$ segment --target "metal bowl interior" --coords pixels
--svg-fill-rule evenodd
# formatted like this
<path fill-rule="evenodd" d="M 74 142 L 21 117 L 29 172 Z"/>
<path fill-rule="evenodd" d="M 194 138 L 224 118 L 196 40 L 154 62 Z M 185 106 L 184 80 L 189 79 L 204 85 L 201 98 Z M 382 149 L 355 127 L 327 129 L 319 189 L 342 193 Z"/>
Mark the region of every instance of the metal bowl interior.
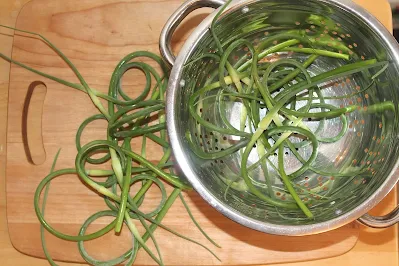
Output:
<path fill-rule="evenodd" d="M 236 178 L 240 176 L 241 155 L 239 151 L 219 160 L 202 160 L 190 151 L 185 135 L 190 134 L 197 145 L 210 152 L 227 148 L 236 142 L 238 137 L 213 132 L 197 124 L 189 112 L 189 98 L 196 90 L 218 80 L 217 71 L 218 65 L 213 59 L 205 58 L 186 64 L 217 48 L 208 28 L 214 14 L 202 23 L 183 49 L 174 66 L 168 91 L 168 127 L 173 149 L 183 171 L 196 190 L 213 206 L 232 219 L 252 228 L 269 233 L 289 235 L 300 235 L 319 232 L 332 229 L 357 218 L 366 212 L 390 190 L 397 179 L 391 175 L 397 164 L 398 150 L 397 134 L 398 130 L 397 109 L 399 98 L 397 87 L 398 59 L 398 49 L 381 25 L 363 10 L 348 1 L 281 0 L 276 1 L 236 1 L 218 20 L 215 30 L 222 43 L 228 43 L 239 36 L 249 40 L 255 45 L 274 35 L 290 31 L 302 31 L 310 38 L 325 40 L 327 47 L 331 45 L 342 45 L 342 53 L 350 53 L 351 57 L 349 61 L 320 56 L 308 69 L 309 75 L 314 76 L 343 65 L 361 60 L 375 59 L 389 62 L 387 69 L 379 75 L 372 87 L 370 77 L 376 74 L 382 67 L 377 67 L 363 72 L 322 83 L 318 85 L 325 97 L 350 95 L 359 91 L 363 92 L 339 99 L 327 99 L 326 102 L 335 106 L 359 105 L 359 110 L 346 115 L 348 126 L 342 138 L 332 143 L 320 143 L 317 157 L 312 167 L 326 173 L 308 171 L 293 180 L 303 200 L 308 202 L 315 219 L 307 219 L 300 210 L 287 210 L 267 204 L 250 193 L 244 182 Z M 197 108 L 203 118 L 222 127 L 227 126 L 220 114 L 224 115 L 232 126 L 239 128 L 242 103 L 234 101 L 227 102 L 222 106 L 215 100 L 216 94 L 211 91 Z M 265 186 L 265 175 L 259 166 L 251 172 L 251 179 L 261 191 L 283 201 L 292 201 L 272 164 L 277 165 L 277 156 L 271 156 L 268 165 L 273 192 Z M 304 122 L 320 137 L 327 138 L 335 136 L 341 132 L 344 126 L 342 118 Z M 286 148 L 284 162 L 286 171 L 290 174 L 302 166 L 290 150 Z M 280 52 L 269 56 L 264 61 L 272 61 L 278 58 L 294 58 L 302 62 L 309 56 L 299 53 Z M 368 106 L 390 100 L 395 108 L 382 112 L 366 112 Z M 248 50 L 239 46 L 228 59 L 233 63 L 247 56 Z M 303 158 L 309 158 L 313 148 L 305 143 L 297 150 Z M 252 164 L 259 160 L 255 147 L 248 162 Z M 289 138 L 295 143 L 301 143 L 301 139 L 293 135 Z M 344 176 L 351 172 L 357 172 L 352 176 Z"/>

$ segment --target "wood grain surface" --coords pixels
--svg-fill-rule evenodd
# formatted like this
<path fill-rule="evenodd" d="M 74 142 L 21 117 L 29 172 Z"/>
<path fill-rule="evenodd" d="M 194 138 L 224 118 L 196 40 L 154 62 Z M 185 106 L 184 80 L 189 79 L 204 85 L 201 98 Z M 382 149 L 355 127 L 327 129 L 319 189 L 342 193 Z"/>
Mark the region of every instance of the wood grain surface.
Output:
<path fill-rule="evenodd" d="M 52 158 L 59 147 L 63 148 L 58 168 L 73 166 L 75 151 L 73 139 L 77 127 L 88 114 L 95 111 L 91 106 L 89 100 L 80 93 L 37 77 L 17 67 L 12 67 L 10 79 L 7 169 L 8 177 L 7 181 L 9 230 L 12 242 L 17 249 L 31 255 L 42 256 L 39 239 L 38 223 L 32 207 L 32 194 L 39 181 L 49 170 Z M 126 2 L 104 1 L 67 1 L 55 1 L 35 0 L 24 6 L 17 20 L 17 27 L 42 32 L 65 52 L 76 64 L 89 83 L 94 87 L 105 90 L 114 65 L 124 55 L 134 50 L 144 49 L 156 52 L 159 32 L 165 20 L 182 1 L 136 1 Z M 307 260 L 342 254 L 354 246 L 359 232 L 355 223 L 328 233 L 309 237 L 293 238 L 280 237 L 263 234 L 241 227 L 225 218 L 209 207 L 194 192 L 187 195 L 191 203 L 194 213 L 206 230 L 223 246 L 223 250 L 215 250 L 222 258 L 224 264 L 261 264 L 277 262 Z M 82 221 L 92 212 L 105 207 L 94 193 L 88 193 L 75 177 L 70 176 L 61 179 L 53 184 L 47 218 L 59 229 L 75 233 Z M 45 82 L 47 89 L 43 110 L 43 137 L 45 145 L 46 159 L 43 165 L 35 166 L 27 161 L 22 140 L 22 124 L 21 120 L 25 96 L 31 83 L 38 80 Z M 73 74 L 59 58 L 40 41 L 19 37 L 14 38 L 13 57 L 42 70 L 70 80 L 76 80 Z M 200 265 L 217 264 L 208 254 L 159 230 L 158 235 L 167 265 Z M 180 205 L 176 205 L 164 220 L 166 224 L 205 243 L 201 237 L 194 229 Z M 79 256 L 76 251 L 76 244 L 62 242 L 48 235 L 50 250 L 55 258 L 79 261 Z M 87 249 L 104 257 L 112 255 L 107 250 L 112 245 L 113 255 L 128 247 L 129 239 L 123 236 L 124 245 L 113 245 L 109 243 L 116 238 L 110 234 L 106 236 L 110 241 L 90 243 Z M 178 32 L 176 47 L 179 47 L 189 31 L 208 11 L 200 11 L 193 15 Z M 380 231 L 379 238 L 383 240 L 378 247 L 393 247 L 392 242 L 396 242 L 396 228 Z M 134 88 L 141 88 L 144 79 L 137 73 L 133 73 L 128 79 L 129 91 L 134 94 Z M 86 141 L 102 135 L 104 124 L 98 123 L 93 126 L 85 137 Z M 146 256 L 140 256 L 139 260 L 140 264 L 153 264 Z M 384 205 L 383 211 L 393 206 L 393 197 L 386 199 L 390 204 Z M 177 257 L 176 250 L 181 251 Z M 362 228 L 361 232 L 368 232 Z"/>

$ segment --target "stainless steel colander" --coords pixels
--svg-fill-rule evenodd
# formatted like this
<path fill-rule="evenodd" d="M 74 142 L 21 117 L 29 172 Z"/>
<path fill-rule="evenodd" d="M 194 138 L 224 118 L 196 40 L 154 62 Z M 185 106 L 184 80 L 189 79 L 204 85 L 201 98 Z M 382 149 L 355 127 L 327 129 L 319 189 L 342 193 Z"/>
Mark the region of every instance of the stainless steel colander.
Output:
<path fill-rule="evenodd" d="M 310 38 L 319 38 L 328 45 L 339 44 L 344 52 L 352 55 L 353 60 L 365 60 L 373 58 L 389 62 L 388 66 L 376 79 L 376 84 L 363 93 L 340 99 L 332 99 L 327 103 L 337 106 L 345 106 L 357 103 L 359 110 L 347 115 L 348 128 L 337 142 L 321 143 L 317 157 L 312 166 L 320 172 L 305 172 L 295 179 L 296 189 L 303 192 L 303 200 L 314 199 L 315 204 L 309 206 L 315 215 L 314 219 L 305 219 L 300 211 L 280 209 L 261 201 L 252 195 L 243 183 L 235 182 L 233 189 L 227 189 L 232 180 L 240 174 L 241 151 L 216 160 L 203 160 L 191 152 L 186 137 L 187 132 L 204 151 L 227 148 L 237 141 L 237 137 L 210 131 L 194 122 L 188 111 L 188 97 L 205 84 L 211 81 L 216 64 L 208 57 L 191 64 L 186 64 L 202 54 L 217 49 L 209 29 L 216 12 L 212 13 L 195 29 L 175 60 L 170 48 L 171 37 L 180 22 L 192 11 L 201 7 L 219 8 L 224 2 L 216 0 L 191 0 L 186 2 L 172 15 L 161 34 L 160 47 L 165 60 L 173 66 L 167 93 L 167 118 L 170 140 L 176 158 L 184 174 L 196 190 L 209 204 L 228 217 L 250 228 L 269 233 L 283 235 L 305 235 L 331 230 L 359 218 L 363 223 L 375 227 L 386 227 L 399 221 L 398 209 L 385 217 L 373 217 L 365 214 L 374 206 L 393 188 L 399 178 L 394 173 L 398 165 L 398 113 L 399 93 L 397 87 L 399 51 L 398 45 L 390 34 L 374 17 L 350 0 L 283 0 L 233 1 L 218 20 L 215 29 L 221 41 L 226 41 L 240 33 L 255 44 L 275 34 L 292 30 L 301 30 L 309 33 Z M 366 87 L 370 82 L 367 77 L 376 75 L 380 69 L 368 69 L 368 75 L 360 73 L 343 77 L 320 84 L 325 96 L 349 95 Z M 343 127 L 341 118 L 324 121 L 305 121 L 306 125 L 321 137 L 328 138 L 339 134 Z M 320 56 L 307 70 L 313 76 L 346 64 L 345 60 L 335 60 Z M 277 172 L 271 169 L 270 174 L 273 197 L 282 201 L 290 201 L 290 195 L 286 192 Z M 220 108 L 210 96 L 201 116 L 213 123 L 223 125 L 217 112 Z M 232 127 L 239 127 L 241 104 L 232 102 L 222 108 Z M 286 172 L 295 172 L 301 164 L 288 148 L 284 158 Z M 392 102 L 392 110 L 378 113 L 366 112 L 368 106 L 388 100 Z M 266 194 L 268 189 L 264 184 L 265 177 L 259 167 L 251 172 L 251 177 Z M 265 60 L 272 61 L 276 58 L 294 58 L 301 62 L 303 54 L 282 52 L 267 56 Z M 299 151 L 304 158 L 310 157 L 313 148 L 305 143 Z M 248 51 L 237 48 L 231 59 L 242 58 Z M 250 165 L 258 160 L 258 154 L 254 153 L 249 157 Z M 277 157 L 270 156 L 269 164 L 277 164 Z M 302 141 L 293 135 L 292 142 Z M 358 173 L 352 176 L 342 173 Z M 356 172 L 357 168 L 366 171 Z"/>

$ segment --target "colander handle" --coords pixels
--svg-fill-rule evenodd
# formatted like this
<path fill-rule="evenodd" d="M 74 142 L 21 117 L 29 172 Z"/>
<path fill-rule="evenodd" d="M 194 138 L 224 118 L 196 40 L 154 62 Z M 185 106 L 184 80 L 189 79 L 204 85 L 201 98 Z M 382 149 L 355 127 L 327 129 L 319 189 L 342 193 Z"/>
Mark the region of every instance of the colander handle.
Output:
<path fill-rule="evenodd" d="M 173 66 L 175 60 L 175 56 L 172 51 L 171 45 L 172 37 L 176 29 L 186 16 L 195 10 L 201 8 L 206 7 L 215 8 L 215 9 L 223 5 L 226 2 L 223 0 L 188 0 L 181 5 L 171 16 L 166 23 L 161 33 L 160 37 L 160 41 L 159 45 L 161 54 L 167 63 Z"/>
<path fill-rule="evenodd" d="M 377 228 L 384 228 L 389 227 L 399 222 L 399 206 L 397 206 L 392 212 L 386 215 L 382 216 L 374 216 L 367 214 L 364 215 L 358 220 L 362 223 L 370 227 Z"/>

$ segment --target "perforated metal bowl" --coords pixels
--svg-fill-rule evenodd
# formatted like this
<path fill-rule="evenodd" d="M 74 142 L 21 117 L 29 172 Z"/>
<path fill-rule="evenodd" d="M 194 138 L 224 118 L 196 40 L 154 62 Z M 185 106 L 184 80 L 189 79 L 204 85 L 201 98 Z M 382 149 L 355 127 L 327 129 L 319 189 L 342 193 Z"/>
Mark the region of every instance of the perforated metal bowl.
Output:
<path fill-rule="evenodd" d="M 331 42 L 339 42 L 348 48 L 347 52 L 354 53 L 357 61 L 372 58 L 389 61 L 389 66 L 378 78 L 378 84 L 365 93 L 352 98 L 333 100 L 332 104 L 339 106 L 355 101 L 365 109 L 369 105 L 389 100 L 393 102 L 396 110 L 375 114 L 356 112 L 348 116 L 349 130 L 338 142 L 321 144 L 315 166 L 330 171 L 344 172 L 363 165 L 368 166 L 370 174 L 343 178 L 305 173 L 296 180 L 297 185 L 308 188 L 321 186 L 320 192 L 327 196 L 334 195 L 334 199 L 313 208 L 315 219 L 300 219 L 300 212 L 279 210 L 258 200 L 245 189 L 231 190 L 225 198 L 224 194 L 227 184 L 222 179 L 239 173 L 240 153 L 238 152 L 222 160 L 208 161 L 196 157 L 191 151 L 185 138 L 185 132 L 197 133 L 199 143 L 203 143 L 210 148 L 222 148 L 235 138 L 200 128 L 193 122 L 188 110 L 188 97 L 208 80 L 214 66 L 208 58 L 185 67 L 185 64 L 200 54 L 216 48 L 208 29 L 217 11 L 209 15 L 193 32 L 181 50 L 176 60 L 170 49 L 171 38 L 175 29 L 187 14 L 200 7 L 219 7 L 225 2 L 216 0 L 192 0 L 186 2 L 172 15 L 161 34 L 160 45 L 161 51 L 166 61 L 173 65 L 167 92 L 167 122 L 170 140 L 176 158 L 184 174 L 199 194 L 212 206 L 231 219 L 253 229 L 273 234 L 286 235 L 301 235 L 312 234 L 334 229 L 359 218 L 365 224 L 375 227 L 390 226 L 399 220 L 398 209 L 386 217 L 373 217 L 365 214 L 387 195 L 399 179 L 394 173 L 398 165 L 398 112 L 399 94 L 397 86 L 399 51 L 397 42 L 378 20 L 350 0 L 309 0 L 249 1 L 237 0 L 232 3 L 218 20 L 215 28 L 221 41 L 225 41 L 234 34 L 245 33 L 245 37 L 255 43 L 278 31 L 285 31 L 293 29 L 311 30 L 315 22 L 327 33 L 331 35 Z M 360 73 L 321 84 L 328 95 L 346 94 L 368 85 L 367 81 Z M 346 63 L 343 61 L 319 58 L 308 71 L 314 75 L 337 67 Z M 338 118 L 328 122 L 320 134 L 334 134 L 340 130 L 341 124 Z M 234 126 L 237 122 L 237 106 L 230 105 L 226 110 L 226 115 Z M 293 156 L 287 151 L 285 161 L 288 171 L 294 171 L 298 166 Z M 214 111 L 211 106 L 204 116 L 217 122 Z M 283 188 L 276 175 L 273 186 L 278 190 Z M 255 171 L 253 178 L 262 181 L 262 171 Z M 308 121 L 309 128 L 316 128 L 320 122 Z M 283 200 L 290 195 L 277 192 L 277 196 Z M 372 76 L 379 69 L 370 69 Z M 312 150 L 303 149 L 304 156 Z M 283 53 L 278 56 L 297 56 Z M 344 189 L 334 190 L 344 184 Z M 252 157 L 252 163 L 258 159 Z M 297 59 L 302 60 L 298 54 Z"/>

